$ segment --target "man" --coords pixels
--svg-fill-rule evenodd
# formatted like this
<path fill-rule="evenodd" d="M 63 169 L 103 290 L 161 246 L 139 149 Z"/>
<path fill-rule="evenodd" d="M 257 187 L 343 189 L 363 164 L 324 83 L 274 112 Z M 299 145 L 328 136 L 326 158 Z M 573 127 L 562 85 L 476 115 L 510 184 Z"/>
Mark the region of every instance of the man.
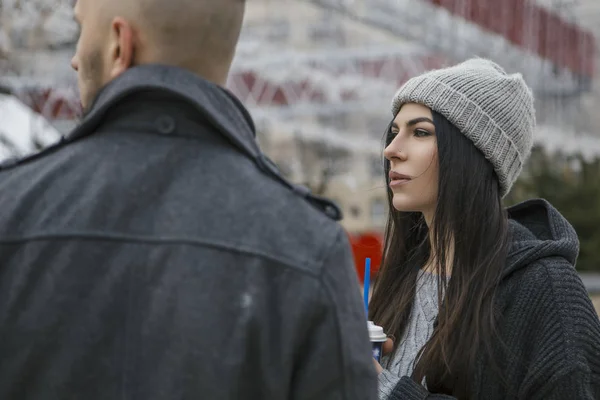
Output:
<path fill-rule="evenodd" d="M 3 167 L 0 173 L 0 399 L 168 400 L 181 399 L 374 399 L 376 383 L 365 320 L 346 236 L 335 220 L 340 212 L 332 205 L 285 181 L 256 145 L 252 121 L 243 107 L 223 89 L 241 27 L 245 4 L 240 0 L 79 0 L 74 10 L 82 31 L 72 64 L 77 73 L 86 115 L 80 126 L 59 144 L 37 155 Z"/>

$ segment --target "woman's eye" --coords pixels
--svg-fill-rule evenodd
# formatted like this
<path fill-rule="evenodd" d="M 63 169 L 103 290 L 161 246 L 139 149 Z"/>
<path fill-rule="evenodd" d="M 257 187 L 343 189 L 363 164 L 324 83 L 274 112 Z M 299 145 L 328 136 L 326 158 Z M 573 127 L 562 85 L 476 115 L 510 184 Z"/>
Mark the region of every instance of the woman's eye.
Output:
<path fill-rule="evenodd" d="M 417 129 L 414 131 L 414 135 L 417 137 L 424 137 L 432 135 L 427 131 L 422 129 Z"/>

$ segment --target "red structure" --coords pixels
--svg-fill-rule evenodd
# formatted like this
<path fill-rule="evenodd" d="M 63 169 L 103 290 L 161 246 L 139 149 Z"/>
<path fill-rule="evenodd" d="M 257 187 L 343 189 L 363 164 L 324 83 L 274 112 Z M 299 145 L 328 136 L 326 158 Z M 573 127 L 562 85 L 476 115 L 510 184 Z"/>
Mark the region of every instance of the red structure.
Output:
<path fill-rule="evenodd" d="M 360 281 L 363 283 L 365 267 L 365 258 L 371 258 L 371 279 L 373 279 L 380 268 L 383 246 L 383 236 L 375 231 L 358 235 L 349 235 L 355 262 L 357 273 Z"/>
<path fill-rule="evenodd" d="M 244 102 L 249 102 L 258 106 L 273 107 L 285 107 L 297 105 L 298 103 L 325 104 L 331 101 L 321 87 L 308 76 L 300 79 L 291 76 L 289 81 L 278 82 L 273 80 L 258 70 L 247 69 L 233 72 L 230 77 L 230 90 Z M 317 70 L 321 69 L 329 72 L 334 76 L 341 76 L 345 74 L 354 74 L 362 78 L 379 79 L 390 84 L 394 81 L 396 86 L 400 86 L 412 76 L 406 64 L 409 57 L 380 56 L 367 58 L 356 57 L 347 59 L 345 64 L 333 67 L 314 63 L 313 67 Z M 417 61 L 423 70 L 439 68 L 445 65 L 448 60 L 438 55 L 409 56 L 411 63 Z M 339 92 L 341 102 L 360 100 L 360 94 L 354 89 Z"/>
<path fill-rule="evenodd" d="M 73 120 L 79 117 L 82 113 L 81 103 L 76 89 L 68 90 L 64 88 L 56 89 L 46 86 L 32 84 L 14 91 L 15 96 L 34 111 L 40 114 L 50 121 L 60 119 L 69 120 Z"/>
<path fill-rule="evenodd" d="M 554 13 L 527 0 L 426 0 L 431 3 L 446 9 L 455 15 L 463 18 L 504 37 L 512 43 L 518 46 L 537 54 L 541 57 L 550 61 L 559 68 L 565 68 L 580 76 L 589 77 L 593 76 L 594 70 L 594 62 L 595 44 L 593 35 L 577 26 L 564 20 Z"/>

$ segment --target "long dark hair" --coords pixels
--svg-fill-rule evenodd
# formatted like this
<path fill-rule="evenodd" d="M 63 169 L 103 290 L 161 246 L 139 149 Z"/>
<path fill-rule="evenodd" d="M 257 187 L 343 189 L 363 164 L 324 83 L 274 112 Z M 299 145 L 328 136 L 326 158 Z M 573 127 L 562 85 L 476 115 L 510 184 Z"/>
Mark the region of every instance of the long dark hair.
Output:
<path fill-rule="evenodd" d="M 469 139 L 440 114 L 432 112 L 437 137 L 439 176 L 437 204 L 433 220 L 432 236 L 421 213 L 396 211 L 392 204 L 392 193 L 388 186 L 388 202 L 390 211 L 385 234 L 384 252 L 380 270 L 376 279 L 369 309 L 370 319 L 395 336 L 394 351 L 398 345 L 409 320 L 414 300 L 419 269 L 433 256 L 438 277 L 438 294 L 439 314 L 431 337 L 416 358 L 412 378 L 420 384 L 425 378 L 428 389 L 433 392 L 449 394 L 462 399 L 468 399 L 470 385 L 476 374 L 476 365 L 483 350 L 493 364 L 493 344 L 497 339 L 496 330 L 497 315 L 494 309 L 494 298 L 504 269 L 508 251 L 508 218 L 503 206 L 497 177 L 491 164 Z M 390 171 L 390 161 L 384 160 L 385 179 Z M 451 264 L 451 279 L 446 276 L 447 258 Z"/>

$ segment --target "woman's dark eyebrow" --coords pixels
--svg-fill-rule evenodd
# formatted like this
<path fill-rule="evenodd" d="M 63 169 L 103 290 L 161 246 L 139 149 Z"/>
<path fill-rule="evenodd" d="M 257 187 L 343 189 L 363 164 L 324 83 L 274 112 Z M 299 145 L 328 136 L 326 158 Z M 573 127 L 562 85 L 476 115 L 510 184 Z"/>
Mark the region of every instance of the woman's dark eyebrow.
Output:
<path fill-rule="evenodd" d="M 418 117 L 407 121 L 406 125 L 410 127 L 415 125 L 421 122 L 427 122 L 433 124 L 433 122 L 430 118 L 424 117 Z M 399 129 L 399 127 L 397 123 L 392 121 L 391 128 L 398 129 Z"/>
<path fill-rule="evenodd" d="M 424 117 L 419 117 L 408 121 L 406 124 L 408 126 L 413 126 L 421 122 L 427 122 L 433 124 L 433 122 L 430 118 Z"/>

